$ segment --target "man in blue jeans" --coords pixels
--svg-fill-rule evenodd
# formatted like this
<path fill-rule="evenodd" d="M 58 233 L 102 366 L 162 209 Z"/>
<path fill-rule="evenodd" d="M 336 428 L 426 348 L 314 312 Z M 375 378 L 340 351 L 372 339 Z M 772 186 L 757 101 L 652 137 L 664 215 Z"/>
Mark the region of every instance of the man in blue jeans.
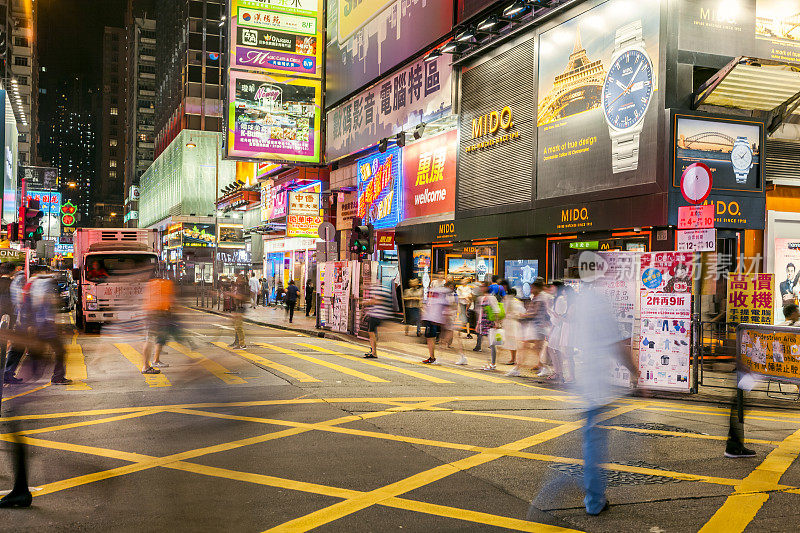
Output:
<path fill-rule="evenodd" d="M 609 507 L 605 494 L 607 482 L 605 474 L 600 465 L 607 460 L 607 430 L 598 427 L 598 423 L 606 419 L 604 412 L 609 404 L 619 398 L 619 391 L 612 386 L 611 379 L 615 361 L 619 361 L 631 371 L 633 382 L 638 381 L 638 370 L 633 362 L 628 339 L 623 338 L 610 303 L 591 283 L 583 282 L 581 290 L 577 296 L 569 313 L 572 318 L 569 326 L 572 333 L 572 342 L 577 351 L 575 355 L 575 388 L 582 400 L 586 418 L 583 429 L 583 442 L 585 506 L 588 515 L 597 515 Z"/>

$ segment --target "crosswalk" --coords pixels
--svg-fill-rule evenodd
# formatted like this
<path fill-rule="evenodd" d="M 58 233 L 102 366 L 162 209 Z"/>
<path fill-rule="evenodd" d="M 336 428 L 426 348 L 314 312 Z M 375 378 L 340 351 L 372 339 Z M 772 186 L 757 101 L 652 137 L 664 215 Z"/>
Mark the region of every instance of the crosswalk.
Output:
<path fill-rule="evenodd" d="M 82 346 L 80 337 L 75 335 L 67 346 L 67 376 L 75 382 L 65 389 L 69 391 L 91 391 L 110 381 L 124 379 L 128 383 L 140 383 L 144 390 L 179 386 L 189 381 L 187 369 L 191 369 L 192 380 L 200 375 L 221 386 L 238 386 L 257 385 L 259 378 L 266 376 L 304 384 L 338 385 L 343 383 L 384 385 L 415 382 L 425 386 L 462 384 L 466 381 L 513 385 L 515 381 L 497 374 L 447 365 L 421 365 L 418 359 L 380 350 L 378 359 L 366 359 L 362 357 L 365 347 L 356 343 L 306 337 L 286 336 L 255 339 L 243 350 L 209 338 L 197 343 L 183 339 L 167 343 L 162 353 L 162 360 L 171 364 L 159 374 L 140 374 L 143 361 L 141 342 L 123 342 L 128 339 L 116 338 L 112 344 Z"/>

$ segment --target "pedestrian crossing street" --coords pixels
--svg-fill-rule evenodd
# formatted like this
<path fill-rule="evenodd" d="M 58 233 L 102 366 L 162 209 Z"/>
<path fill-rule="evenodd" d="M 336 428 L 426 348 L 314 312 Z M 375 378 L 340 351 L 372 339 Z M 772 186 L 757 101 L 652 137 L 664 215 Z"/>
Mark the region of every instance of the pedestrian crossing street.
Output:
<path fill-rule="evenodd" d="M 476 368 L 456 367 L 449 365 L 422 365 L 419 358 L 379 350 L 379 359 L 363 359 L 365 346 L 355 343 L 295 335 L 285 336 L 254 337 L 244 350 L 230 347 L 227 342 L 210 338 L 201 341 L 202 335 L 167 343 L 160 359 L 170 365 L 155 375 L 141 375 L 143 342 L 141 338 L 113 336 L 80 336 L 75 333 L 67 347 L 67 376 L 75 382 L 67 387 L 67 391 L 87 391 L 121 379 L 145 389 L 172 387 L 190 380 L 205 379 L 222 386 L 238 386 L 252 384 L 266 374 L 259 369 L 292 383 L 331 385 L 371 383 L 375 385 L 416 383 L 422 385 L 453 386 L 468 383 L 512 384 L 535 387 L 506 377 L 499 373 L 485 373 Z"/>

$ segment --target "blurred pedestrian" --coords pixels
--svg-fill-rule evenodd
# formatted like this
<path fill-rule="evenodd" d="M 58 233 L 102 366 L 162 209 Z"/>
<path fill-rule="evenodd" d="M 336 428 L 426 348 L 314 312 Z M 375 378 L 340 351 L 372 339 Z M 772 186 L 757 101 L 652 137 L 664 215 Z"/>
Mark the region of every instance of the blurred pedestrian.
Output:
<path fill-rule="evenodd" d="M 496 296 L 488 292 L 488 286 L 485 281 L 481 286 L 482 293 L 476 302 L 476 307 L 478 314 L 477 325 L 478 342 L 474 351 L 480 351 L 483 337 L 488 337 L 495 334 L 496 330 L 500 328 L 500 322 L 504 317 L 505 313 L 502 304 L 499 303 Z M 496 369 L 496 349 L 497 344 L 496 340 L 490 338 L 490 360 L 482 370 L 489 371 Z"/>
<path fill-rule="evenodd" d="M 308 279 L 305 286 L 305 299 L 306 317 L 309 317 L 312 312 L 315 317 L 316 311 L 314 308 L 314 302 L 315 288 L 314 283 L 312 279 Z"/>
<path fill-rule="evenodd" d="M 472 300 L 472 290 L 470 285 L 471 277 L 465 276 L 457 287 L 456 289 L 456 293 L 458 304 L 458 314 L 457 319 L 466 327 L 466 338 L 472 338 L 470 334 L 468 313 Z"/>
<path fill-rule="evenodd" d="M 1 263 L 0 268 L 0 309 L 0 329 L 14 331 L 19 327 L 18 319 L 25 280 L 24 267 L 23 263 Z M 15 377 L 18 366 L 24 354 L 24 348 L 17 343 L 11 342 L 5 342 L 0 339 L 0 343 L 5 353 L 3 383 L 12 384 L 20 383 L 22 379 Z"/>
<path fill-rule="evenodd" d="M 509 376 L 519 376 L 520 374 L 517 364 L 517 354 L 521 340 L 521 320 L 525 313 L 525 306 L 517 297 L 517 292 L 515 288 L 510 288 L 506 297 L 503 301 L 506 314 L 503 324 L 505 335 L 505 340 L 503 348 L 509 351 L 510 355 L 510 359 L 506 364 L 515 366 L 506 374 Z"/>
<path fill-rule="evenodd" d="M 546 377 L 554 372 L 546 365 L 545 356 L 548 336 L 551 328 L 549 304 L 552 298 L 545 290 L 545 284 L 543 278 L 537 278 L 531 286 L 531 299 L 527 314 L 529 318 L 527 338 L 531 353 L 534 359 L 532 370 L 539 369 L 537 377 Z"/>
<path fill-rule="evenodd" d="M 494 295 L 499 301 L 506 296 L 507 292 L 505 287 L 502 283 L 501 277 L 497 275 L 492 275 L 492 282 L 488 289 L 489 294 Z"/>
<path fill-rule="evenodd" d="M 35 335 L 38 342 L 42 344 L 45 349 L 50 349 L 54 356 L 54 366 L 51 383 L 58 385 L 66 385 L 71 384 L 72 380 L 65 378 L 66 368 L 65 362 L 66 352 L 56 320 L 56 313 L 58 308 L 57 295 L 57 285 L 51 275 L 48 267 L 36 265 L 30 267 L 32 276 L 25 286 L 23 301 L 24 314 L 28 321 L 23 324 L 30 334 Z"/>
<path fill-rule="evenodd" d="M 441 337 L 443 344 L 447 341 L 444 331 L 451 312 L 453 288 L 452 282 L 445 282 L 445 285 L 438 285 L 431 288 L 428 293 L 422 312 L 422 320 L 425 327 L 425 336 L 429 355 L 428 359 L 421 361 L 426 364 L 432 364 L 436 362 L 435 351 L 435 346 L 437 337 Z"/>
<path fill-rule="evenodd" d="M 296 306 L 299 295 L 299 289 L 295 284 L 294 280 L 290 280 L 289 284 L 286 290 L 286 299 L 287 311 L 289 315 L 289 323 L 293 322 L 294 311 Z"/>
<path fill-rule="evenodd" d="M 584 505 L 588 515 L 596 515 L 607 509 L 608 503 L 605 495 L 606 477 L 600 465 L 606 461 L 608 431 L 597 426 L 607 406 L 618 398 L 622 389 L 612 387 L 611 377 L 616 361 L 629 368 L 634 383 L 638 382 L 638 371 L 628 344 L 630 339 L 623 339 L 622 330 L 614 319 L 613 307 L 600 292 L 595 290 L 590 283 L 584 283 L 579 294 L 575 297 L 574 310 L 569 316 L 570 343 L 577 349 L 574 386 L 582 401 L 582 407 L 586 412 L 583 433 L 584 484 L 585 494 Z"/>
<path fill-rule="evenodd" d="M 390 288 L 379 283 L 374 283 L 368 287 L 366 293 L 368 297 L 362 301 L 366 309 L 365 314 L 367 321 L 367 327 L 370 343 L 370 351 L 364 354 L 364 358 L 377 358 L 377 333 L 382 321 L 388 319 L 392 318 L 393 313 L 392 296 Z"/>
<path fill-rule="evenodd" d="M 248 282 L 243 272 L 239 272 L 233 283 L 229 294 L 231 298 L 232 306 L 231 316 L 235 334 L 234 341 L 228 346 L 237 349 L 242 349 L 246 348 L 244 331 L 243 326 L 243 315 L 245 306 L 250 300 L 250 291 Z"/>
<path fill-rule="evenodd" d="M 255 271 L 251 271 L 251 276 L 249 280 L 249 288 L 252 301 L 252 308 L 256 308 L 258 304 L 258 297 L 260 290 L 260 284 L 258 278 L 256 278 Z"/>
<path fill-rule="evenodd" d="M 423 293 L 419 278 L 416 277 L 409 280 L 409 287 L 405 289 L 403 297 L 406 313 L 405 335 L 408 335 L 410 325 L 416 326 L 416 336 L 419 337 L 421 333 L 421 309 Z"/>
<path fill-rule="evenodd" d="M 147 315 L 148 327 L 147 338 L 142 351 L 143 357 L 142 374 L 160 374 L 160 368 L 169 367 L 167 363 L 160 361 L 160 356 L 169 336 L 178 339 L 177 323 L 173 311 L 175 296 L 175 290 L 172 280 L 159 278 L 154 270 L 153 277 L 147 283 L 146 291 L 145 308 Z M 150 361 L 151 352 L 153 356 L 152 365 Z"/>
<path fill-rule="evenodd" d="M 550 314 L 552 327 L 549 338 L 548 345 L 553 361 L 556 366 L 556 373 L 549 379 L 559 379 L 563 382 L 567 382 L 568 378 L 573 380 L 574 368 L 573 349 L 570 342 L 569 317 L 575 293 L 573 289 L 565 285 L 561 281 L 557 281 L 552 283 L 556 290 L 555 296 L 550 309 Z"/>

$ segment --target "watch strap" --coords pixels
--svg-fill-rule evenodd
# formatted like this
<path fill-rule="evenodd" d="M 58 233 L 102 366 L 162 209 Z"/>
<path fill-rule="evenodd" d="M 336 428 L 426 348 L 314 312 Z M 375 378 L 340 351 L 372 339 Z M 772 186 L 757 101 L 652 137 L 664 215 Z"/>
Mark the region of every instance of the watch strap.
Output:
<path fill-rule="evenodd" d="M 635 43 L 643 41 L 643 32 L 641 20 L 636 20 L 617 29 L 615 36 L 615 44 L 614 51 L 628 47 Z"/>
<path fill-rule="evenodd" d="M 612 147 L 612 167 L 613 173 L 635 170 L 638 168 L 639 155 L 640 133 L 637 131 L 618 135 L 612 135 L 611 139 Z"/>

